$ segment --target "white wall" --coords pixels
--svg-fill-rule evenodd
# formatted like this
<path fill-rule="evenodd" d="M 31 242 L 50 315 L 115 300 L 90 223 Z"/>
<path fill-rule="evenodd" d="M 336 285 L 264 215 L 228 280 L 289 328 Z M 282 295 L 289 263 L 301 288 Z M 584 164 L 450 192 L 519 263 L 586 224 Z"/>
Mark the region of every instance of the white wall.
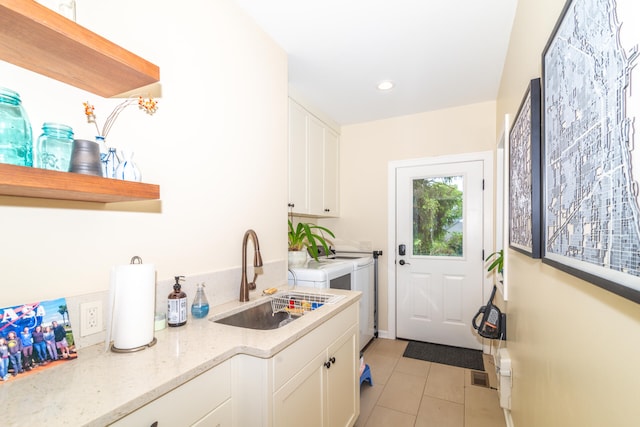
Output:
<path fill-rule="evenodd" d="M 372 242 L 372 249 L 385 251 L 379 261 L 379 329 L 384 337 L 388 328 L 387 297 L 387 262 L 395 255 L 387 253 L 387 216 L 388 208 L 387 175 L 389 161 L 493 150 L 496 144 L 495 121 L 495 101 L 476 104 L 342 127 L 340 145 L 340 219 L 318 220 L 320 224 L 328 226 L 340 239 Z"/>
<path fill-rule="evenodd" d="M 253 227 L 258 234 L 265 263 L 286 260 L 287 61 L 285 53 L 229 0 L 192 0 L 179 2 L 114 0 L 107 2 L 78 1 L 77 22 L 160 66 L 162 94 L 158 111 L 152 118 L 132 107 L 122 113 L 108 138 L 113 146 L 132 149 L 145 181 L 161 185 L 161 201 L 107 205 L 0 197 L 1 238 L 0 263 L 5 289 L 0 300 L 2 306 L 108 290 L 110 266 L 127 263 L 134 254 L 155 265 L 159 281 L 178 274 L 187 275 L 237 268 L 241 262 L 241 244 L 244 231 Z M 37 137 L 43 120 L 65 122 L 74 128 L 77 138 L 93 139 L 95 131 L 85 120 L 82 101 L 95 103 L 97 117 L 101 124 L 119 100 L 106 100 L 0 61 L 0 84 L 20 92 Z M 206 292 L 213 298 L 217 288 L 210 284 Z"/>
<path fill-rule="evenodd" d="M 512 358 L 513 375 L 512 414 L 515 427 L 560 426 L 564 427 L 637 426 L 640 415 L 637 387 L 640 376 L 640 341 L 637 334 L 640 329 L 640 307 L 636 304 L 514 251 L 509 251 L 508 281 L 509 285 L 508 318 L 508 345 Z M 530 79 L 541 76 L 541 54 L 564 5 L 565 0 L 519 0 L 507 59 L 504 69 L 498 100 L 496 128 L 501 127 L 505 112 L 514 116 Z"/>

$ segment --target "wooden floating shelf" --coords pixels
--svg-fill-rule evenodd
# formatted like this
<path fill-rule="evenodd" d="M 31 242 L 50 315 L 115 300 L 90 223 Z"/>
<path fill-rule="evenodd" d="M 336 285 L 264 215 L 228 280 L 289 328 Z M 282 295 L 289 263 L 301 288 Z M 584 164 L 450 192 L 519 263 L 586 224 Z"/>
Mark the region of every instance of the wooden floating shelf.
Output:
<path fill-rule="evenodd" d="M 68 172 L 62 172 L 4 164 L 0 164 L 0 195 L 11 196 L 50 199 L 107 203 L 129 201 L 153 200 L 161 198 L 159 185 L 118 180 Z"/>
<path fill-rule="evenodd" d="M 151 63 L 40 4 L 32 0 L 0 0 L 0 59 L 51 78 L 104 97 L 112 97 L 159 81 L 160 76 L 159 67 Z"/>

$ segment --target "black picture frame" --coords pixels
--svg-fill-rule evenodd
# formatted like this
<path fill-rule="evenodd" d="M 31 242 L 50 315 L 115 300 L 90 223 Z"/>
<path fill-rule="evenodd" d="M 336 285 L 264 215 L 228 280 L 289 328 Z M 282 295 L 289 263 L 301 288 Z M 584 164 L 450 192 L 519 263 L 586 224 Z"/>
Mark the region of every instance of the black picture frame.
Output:
<path fill-rule="evenodd" d="M 509 247 L 515 250 L 537 259 L 541 257 L 541 150 L 541 93 L 540 78 L 530 80 L 509 133 Z"/>
<path fill-rule="evenodd" d="M 626 28 L 623 3 L 633 0 L 612 3 L 610 8 L 596 7 L 584 0 L 568 0 L 542 53 L 542 150 L 543 262 L 556 268 L 640 304 L 640 211 L 638 200 L 640 176 L 633 177 L 631 159 L 634 149 L 633 117 L 629 117 L 629 102 L 638 103 L 628 88 L 634 75 L 637 56 L 633 49 L 638 45 L 637 34 L 620 30 Z"/>

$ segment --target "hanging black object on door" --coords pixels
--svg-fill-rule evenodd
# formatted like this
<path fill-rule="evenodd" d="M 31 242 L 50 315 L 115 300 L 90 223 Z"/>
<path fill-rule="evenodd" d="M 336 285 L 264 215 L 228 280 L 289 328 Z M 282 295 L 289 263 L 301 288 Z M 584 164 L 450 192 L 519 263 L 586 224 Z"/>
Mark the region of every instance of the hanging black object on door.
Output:
<path fill-rule="evenodd" d="M 481 307 L 474 317 L 472 321 L 473 326 L 479 335 L 485 338 L 506 340 L 506 314 L 503 314 L 498 307 L 493 304 L 493 300 L 497 289 L 495 285 L 494 286 L 491 295 L 487 304 Z M 479 316 L 483 316 L 480 323 L 478 326 L 477 321 Z"/>

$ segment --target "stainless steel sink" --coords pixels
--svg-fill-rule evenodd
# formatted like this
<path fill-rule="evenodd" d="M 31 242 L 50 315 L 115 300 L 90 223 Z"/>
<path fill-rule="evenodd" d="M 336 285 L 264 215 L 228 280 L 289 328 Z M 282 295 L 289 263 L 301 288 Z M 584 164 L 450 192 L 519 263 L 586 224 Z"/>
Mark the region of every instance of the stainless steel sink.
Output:
<path fill-rule="evenodd" d="M 293 321 L 301 316 L 305 313 L 319 308 L 325 304 L 332 304 L 337 302 L 343 298 L 343 296 L 315 293 L 304 293 L 292 291 L 273 295 L 270 299 L 258 305 L 243 310 L 225 317 L 212 320 L 213 322 L 238 327 L 261 330 L 269 330 L 279 328 Z"/>
<path fill-rule="evenodd" d="M 267 330 L 276 329 L 289 323 L 298 318 L 297 316 L 292 316 L 286 312 L 279 312 L 274 314 L 271 301 L 266 301 L 263 303 L 220 319 L 214 320 L 214 322 L 232 326 L 261 330 Z"/>

